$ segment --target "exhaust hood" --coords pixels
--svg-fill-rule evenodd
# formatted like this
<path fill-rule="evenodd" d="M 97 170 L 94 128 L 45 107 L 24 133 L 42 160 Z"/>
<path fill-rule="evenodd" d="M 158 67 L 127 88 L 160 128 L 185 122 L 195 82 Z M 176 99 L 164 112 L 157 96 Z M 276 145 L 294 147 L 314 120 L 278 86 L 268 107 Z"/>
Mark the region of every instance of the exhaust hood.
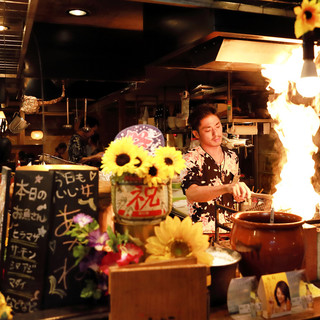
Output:
<path fill-rule="evenodd" d="M 293 49 L 302 48 L 302 44 L 301 40 L 288 39 L 284 38 L 266 37 L 262 37 L 256 36 L 214 32 L 211 39 L 207 40 L 200 44 L 195 46 L 188 50 L 167 56 L 156 63 L 159 66 L 170 68 L 180 68 L 204 70 L 227 71 L 255 71 L 261 68 L 262 64 L 280 64 L 289 57 Z"/>
<path fill-rule="evenodd" d="M 183 8 L 183 10 L 173 9 L 166 13 L 149 12 L 147 8 L 145 12 L 145 31 L 146 35 L 153 33 L 153 48 L 168 52 L 152 64 L 160 67 L 224 71 L 230 70 L 243 71 L 254 71 L 260 69 L 262 64 L 272 64 L 279 63 L 291 53 L 292 49 L 300 47 L 302 42 L 294 37 L 294 18 L 282 17 L 244 12 L 223 10 L 200 10 Z M 167 42 L 161 44 L 162 39 Z M 169 25 L 176 26 L 171 29 Z M 152 19 L 148 19 L 148 13 Z"/>

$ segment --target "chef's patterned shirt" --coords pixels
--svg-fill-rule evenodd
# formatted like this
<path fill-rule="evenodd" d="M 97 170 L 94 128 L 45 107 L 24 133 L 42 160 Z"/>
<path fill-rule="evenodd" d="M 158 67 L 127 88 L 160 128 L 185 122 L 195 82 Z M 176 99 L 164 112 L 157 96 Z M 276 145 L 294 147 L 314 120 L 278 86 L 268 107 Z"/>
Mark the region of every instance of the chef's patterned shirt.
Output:
<path fill-rule="evenodd" d="M 70 161 L 77 163 L 79 163 L 82 158 L 87 156 L 87 150 L 86 145 L 87 147 L 87 141 L 78 134 L 76 132 L 71 138 L 69 142 L 68 150 L 69 160 Z"/>
<path fill-rule="evenodd" d="M 235 152 L 224 147 L 222 149 L 224 156 L 222 163 L 219 166 L 212 157 L 200 146 L 199 146 L 187 152 L 184 156 L 186 163 L 186 167 L 183 171 L 180 176 L 182 184 L 181 185 L 184 193 L 191 185 L 195 184 L 201 186 L 209 185 L 210 186 L 218 186 L 224 184 L 232 183 L 234 176 L 238 175 L 239 171 L 239 159 Z M 228 207 L 233 208 L 233 196 L 230 194 L 225 194 L 206 202 L 188 202 L 189 212 L 193 222 L 201 221 L 203 225 L 203 229 L 204 233 L 213 233 L 215 229 L 214 217 L 215 205 L 216 200 L 220 204 Z M 219 214 L 219 222 L 224 224 L 224 220 L 228 221 L 228 213 Z"/>

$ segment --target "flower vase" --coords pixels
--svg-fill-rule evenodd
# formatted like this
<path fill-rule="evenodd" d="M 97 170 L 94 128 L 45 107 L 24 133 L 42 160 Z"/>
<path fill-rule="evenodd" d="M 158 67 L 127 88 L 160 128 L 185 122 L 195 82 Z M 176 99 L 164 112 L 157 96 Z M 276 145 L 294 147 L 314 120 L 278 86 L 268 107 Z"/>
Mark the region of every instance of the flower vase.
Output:
<path fill-rule="evenodd" d="M 143 179 L 133 174 L 123 174 L 122 176 L 111 180 L 111 200 L 116 220 L 122 223 L 135 224 L 146 224 L 150 223 L 154 224 L 159 223 L 171 212 L 172 206 L 172 184 L 171 180 L 165 184 L 159 184 L 156 186 L 149 186 L 143 183 Z"/>

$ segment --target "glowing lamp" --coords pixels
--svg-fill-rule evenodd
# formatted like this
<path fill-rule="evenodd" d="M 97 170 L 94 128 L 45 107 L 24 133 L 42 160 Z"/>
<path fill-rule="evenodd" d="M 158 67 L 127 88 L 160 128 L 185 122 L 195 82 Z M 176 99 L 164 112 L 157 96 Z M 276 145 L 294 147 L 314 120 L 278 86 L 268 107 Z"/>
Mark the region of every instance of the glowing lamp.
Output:
<path fill-rule="evenodd" d="M 296 87 L 299 93 L 303 96 L 309 98 L 316 96 L 320 91 L 320 79 L 317 72 L 316 66 L 314 62 L 314 46 L 313 33 L 308 31 L 303 37 L 303 59 L 304 61 L 301 73 L 300 79 L 296 83 Z"/>
<path fill-rule="evenodd" d="M 70 9 L 66 12 L 70 15 L 80 17 L 88 15 L 90 13 L 86 10 L 82 9 L 78 8 L 80 9 Z"/>
<path fill-rule="evenodd" d="M 31 138 L 35 140 L 41 140 L 43 137 L 43 132 L 40 130 L 35 130 L 37 131 L 32 131 L 31 134 Z"/>
<path fill-rule="evenodd" d="M 1 133 L 5 132 L 7 128 L 7 124 L 6 117 L 3 111 L 0 111 L 0 131 Z"/>

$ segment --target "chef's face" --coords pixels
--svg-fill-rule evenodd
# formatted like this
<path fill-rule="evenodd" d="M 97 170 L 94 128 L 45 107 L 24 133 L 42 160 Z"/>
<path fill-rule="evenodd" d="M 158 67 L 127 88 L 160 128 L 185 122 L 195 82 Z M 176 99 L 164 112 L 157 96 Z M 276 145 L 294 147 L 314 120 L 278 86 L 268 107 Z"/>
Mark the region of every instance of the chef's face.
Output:
<path fill-rule="evenodd" d="M 211 114 L 201 120 L 200 123 L 198 130 L 194 130 L 193 133 L 194 134 L 196 138 L 198 138 L 202 147 L 217 147 L 221 145 L 222 139 L 222 126 L 219 118 L 215 115 Z"/>

